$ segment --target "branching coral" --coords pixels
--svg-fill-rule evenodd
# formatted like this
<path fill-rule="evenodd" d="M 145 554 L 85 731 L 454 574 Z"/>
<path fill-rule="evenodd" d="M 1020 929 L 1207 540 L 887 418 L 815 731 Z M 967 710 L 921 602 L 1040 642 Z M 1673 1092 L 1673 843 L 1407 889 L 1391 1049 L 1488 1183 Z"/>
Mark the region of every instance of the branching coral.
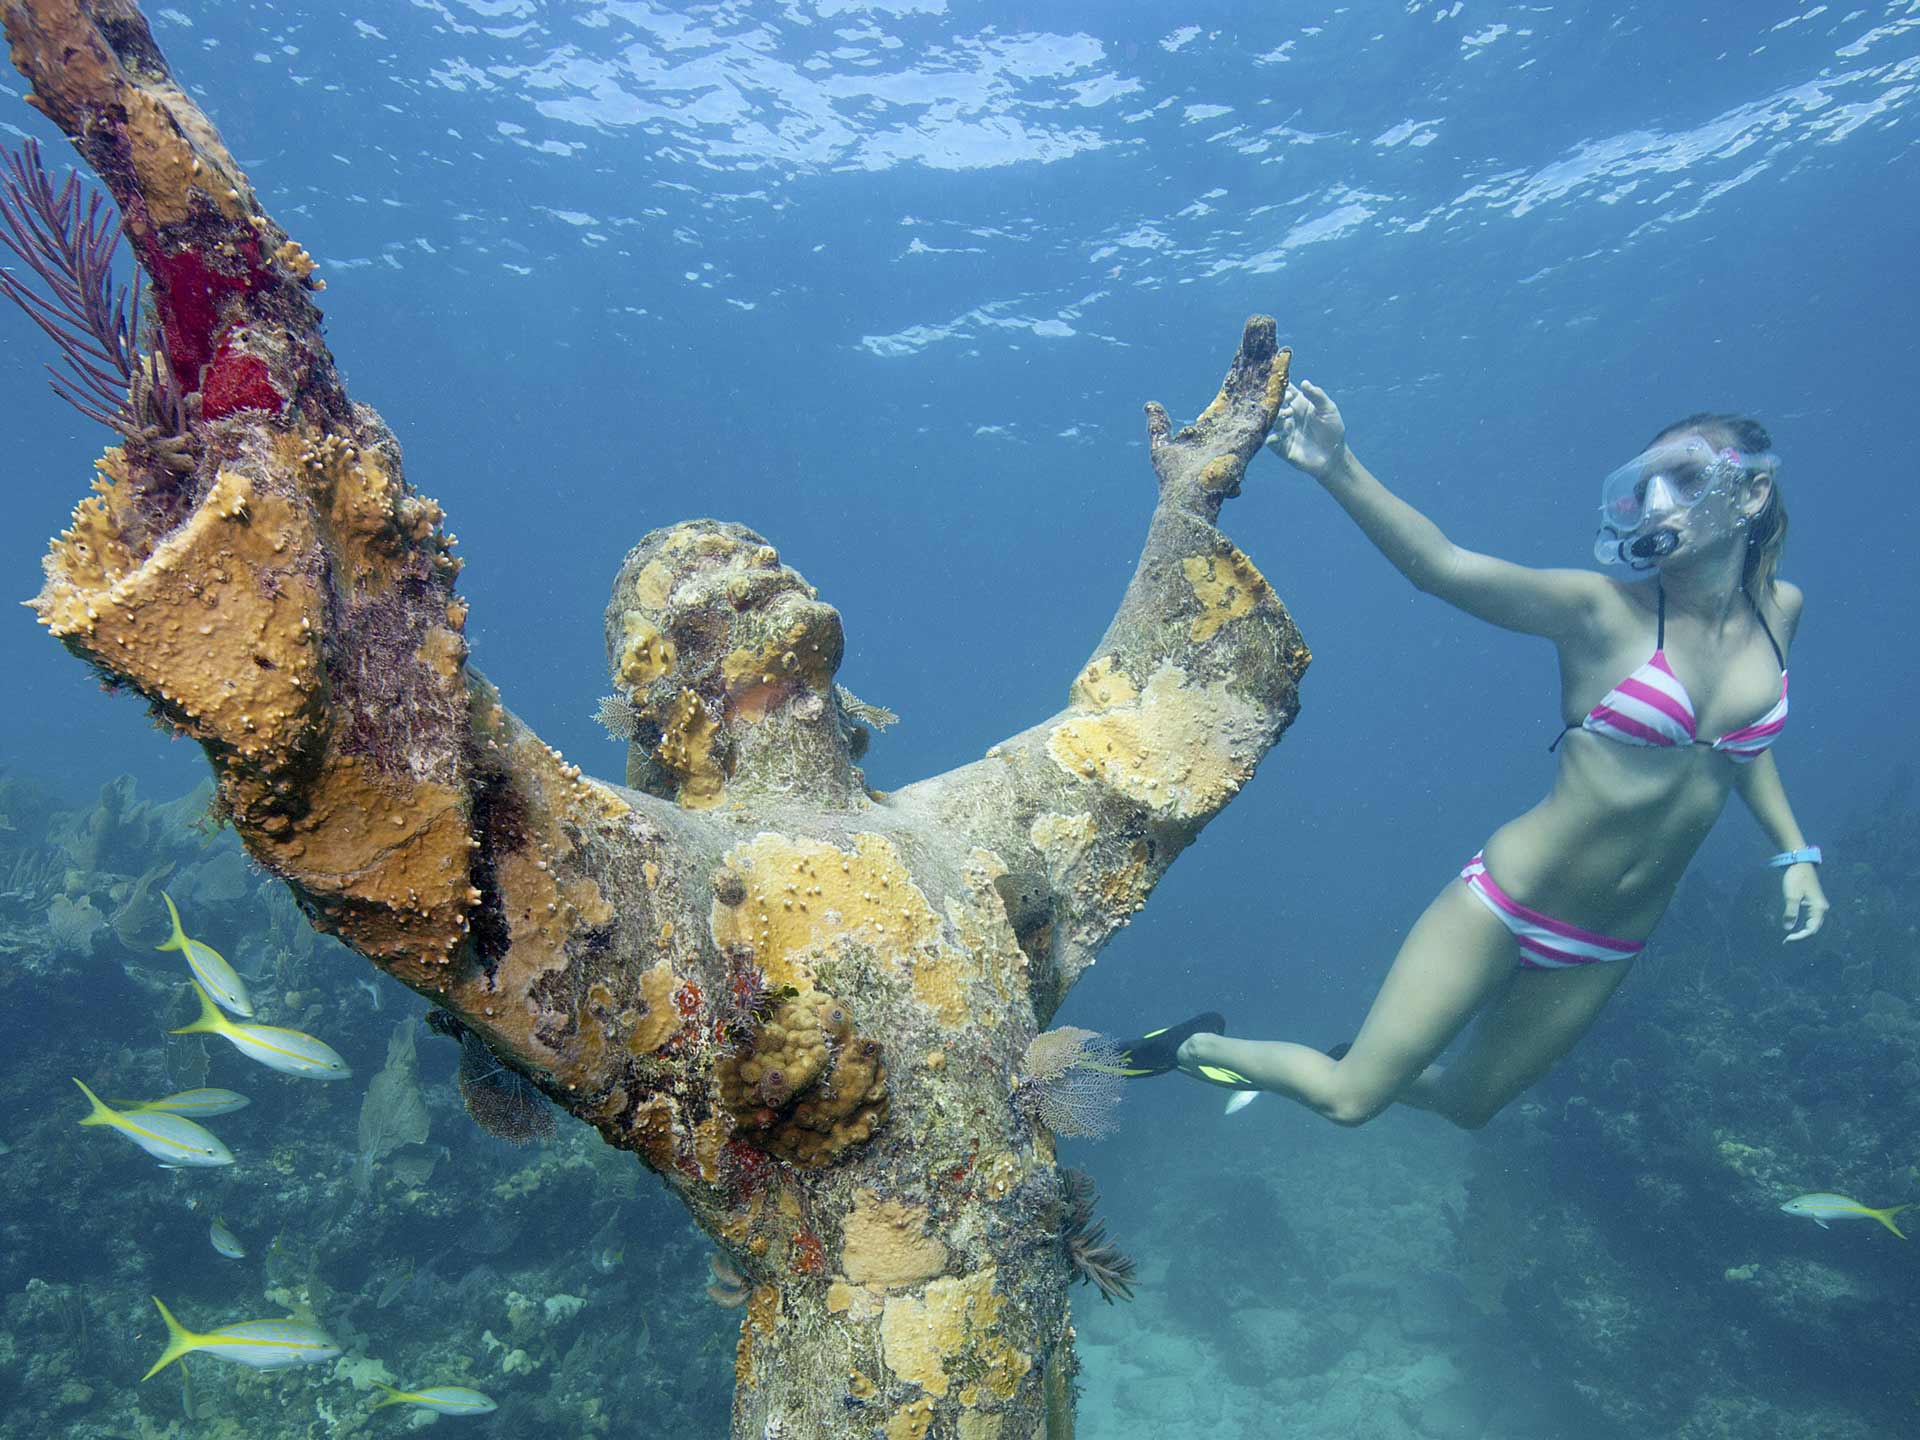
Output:
<path fill-rule="evenodd" d="M 1012 1093 L 1016 1109 L 1031 1121 L 1043 1124 L 1056 1135 L 1098 1138 L 1112 1133 L 1124 1084 L 1118 1051 L 1110 1040 L 1092 1031 L 1071 1026 L 1040 1033 L 1028 1046 Z"/>
<path fill-rule="evenodd" d="M 863 757 L 874 733 L 885 729 L 898 722 L 899 715 L 890 709 L 863 701 L 844 686 L 835 684 L 835 689 L 844 736 L 852 758 L 857 760 Z"/>
<path fill-rule="evenodd" d="M 1063 1238 L 1076 1280 L 1094 1285 L 1108 1304 L 1118 1299 L 1131 1300 L 1136 1264 L 1105 1237 L 1105 1222 L 1094 1217 L 1097 1194 L 1093 1180 L 1084 1172 L 1064 1167 L 1061 1173 L 1066 1189 L 1067 1215 Z"/>
<path fill-rule="evenodd" d="M 20 307 L 58 347 L 70 374 L 49 370 L 53 391 L 84 415 L 135 440 L 145 440 L 163 463 L 178 473 L 193 468 L 186 440 L 187 411 L 169 368 L 144 342 L 141 309 L 144 276 L 137 268 L 130 284 L 116 287 L 112 270 L 123 227 L 106 197 L 86 190 L 72 170 L 57 190 L 41 162 L 38 144 L 29 138 L 18 151 L 0 148 L 0 240 L 31 270 L 48 292 L 42 296 L 10 271 L 0 270 L 0 292 Z"/>

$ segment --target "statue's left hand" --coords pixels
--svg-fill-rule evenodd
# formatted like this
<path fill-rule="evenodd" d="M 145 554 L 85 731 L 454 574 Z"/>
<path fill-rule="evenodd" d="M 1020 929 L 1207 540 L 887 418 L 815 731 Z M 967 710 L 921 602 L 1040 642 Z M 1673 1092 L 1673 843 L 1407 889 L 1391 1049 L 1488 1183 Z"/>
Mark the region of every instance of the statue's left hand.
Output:
<path fill-rule="evenodd" d="M 1248 320 L 1238 352 L 1217 396 L 1195 422 L 1174 433 L 1165 409 L 1154 401 L 1146 405 L 1150 455 L 1164 495 L 1193 492 L 1216 512 L 1221 501 L 1238 493 L 1241 476 L 1273 425 L 1284 400 L 1291 351 L 1277 347 L 1275 321 L 1269 316 L 1255 316 Z"/>

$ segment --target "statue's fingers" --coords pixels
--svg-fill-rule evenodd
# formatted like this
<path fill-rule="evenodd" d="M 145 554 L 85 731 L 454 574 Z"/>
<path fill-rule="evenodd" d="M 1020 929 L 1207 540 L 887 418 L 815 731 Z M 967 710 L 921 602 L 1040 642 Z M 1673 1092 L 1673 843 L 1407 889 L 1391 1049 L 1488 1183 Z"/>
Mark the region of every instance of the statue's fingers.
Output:
<path fill-rule="evenodd" d="M 1246 322 L 1240 344 L 1223 389 L 1224 394 L 1233 401 L 1264 399 L 1272 369 L 1278 358 L 1277 328 L 1271 316 L 1255 315 Z"/>
<path fill-rule="evenodd" d="M 1146 412 L 1150 450 L 1156 450 L 1166 443 L 1172 427 L 1167 412 L 1159 403 L 1149 401 L 1144 407 Z"/>
<path fill-rule="evenodd" d="M 1292 350 L 1286 346 L 1277 350 L 1273 359 L 1266 368 L 1263 387 L 1258 403 L 1259 424 L 1263 432 L 1269 431 L 1279 418 L 1287 412 L 1292 397 L 1290 389 Z"/>

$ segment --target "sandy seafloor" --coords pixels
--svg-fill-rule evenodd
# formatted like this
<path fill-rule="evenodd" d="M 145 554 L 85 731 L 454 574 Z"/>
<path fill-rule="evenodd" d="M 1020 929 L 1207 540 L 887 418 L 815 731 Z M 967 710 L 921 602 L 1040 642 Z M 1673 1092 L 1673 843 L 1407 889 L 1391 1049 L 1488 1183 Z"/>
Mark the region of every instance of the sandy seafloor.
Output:
<path fill-rule="evenodd" d="M 1470 1138 L 1423 1116 L 1394 1114 L 1356 1132 L 1341 1131 L 1265 1097 L 1232 1117 L 1207 1097 L 1217 1123 L 1174 1134 L 1157 1159 L 1160 1175 L 1114 1176 L 1095 1163 L 1118 1238 L 1140 1264 L 1139 1285 L 1131 1304 L 1103 1305 L 1088 1291 L 1074 1292 L 1083 1367 L 1080 1427 L 1087 1436 L 1335 1436 L 1358 1440 L 1501 1440 L 1576 1434 L 1574 1397 L 1515 1350 L 1502 1319 L 1459 1304 L 1452 1217 L 1464 1212 Z M 1286 1197 L 1267 1225 L 1247 1206 L 1249 1227 L 1235 1252 L 1223 1254 L 1181 1238 L 1194 1211 L 1234 1210 L 1237 1191 L 1268 1205 L 1271 1186 Z M 1220 1298 L 1211 1327 L 1194 1310 L 1191 1294 L 1212 1289 Z M 1275 1254 L 1298 1249 L 1312 1256 L 1315 1279 L 1303 1262 Z M 1264 1275 L 1292 1281 L 1267 1293 L 1257 1293 Z"/>

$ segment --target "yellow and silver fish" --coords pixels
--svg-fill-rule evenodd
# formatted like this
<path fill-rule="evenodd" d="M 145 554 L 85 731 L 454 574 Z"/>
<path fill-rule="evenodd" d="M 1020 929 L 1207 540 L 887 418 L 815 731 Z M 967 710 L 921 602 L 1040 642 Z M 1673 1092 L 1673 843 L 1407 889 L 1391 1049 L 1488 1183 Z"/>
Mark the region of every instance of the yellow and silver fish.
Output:
<path fill-rule="evenodd" d="M 1812 1219 L 1822 1228 L 1828 1228 L 1828 1221 L 1873 1218 L 1903 1240 L 1907 1238 L 1893 1222 L 1893 1217 L 1911 1207 L 1908 1203 L 1882 1209 L 1870 1207 L 1843 1195 L 1824 1192 L 1799 1195 L 1780 1206 L 1783 1212 Z"/>
<path fill-rule="evenodd" d="M 74 1077 L 74 1083 L 84 1092 L 92 1107 L 91 1112 L 77 1123 L 83 1126 L 105 1126 L 116 1130 L 167 1167 L 212 1167 L 234 1164 L 234 1155 L 215 1135 L 193 1121 L 177 1115 L 158 1113 L 129 1116 L 113 1109 L 100 1099 L 82 1082 Z"/>
<path fill-rule="evenodd" d="M 215 1251 L 224 1257 L 232 1259 L 244 1259 L 247 1253 L 244 1245 L 221 1217 L 216 1216 L 211 1223 L 209 1234 L 210 1241 Z"/>
<path fill-rule="evenodd" d="M 183 1327 L 156 1296 L 152 1298 L 167 1326 L 169 1337 L 165 1350 L 141 1380 L 149 1379 L 174 1361 L 195 1352 L 258 1369 L 277 1369 L 323 1363 L 341 1355 L 341 1347 L 314 1322 L 295 1318 L 252 1320 L 224 1326 L 209 1332 L 194 1332 Z"/>
<path fill-rule="evenodd" d="M 234 1112 L 250 1104 L 249 1098 L 230 1090 L 214 1087 L 203 1087 L 175 1093 L 153 1101 L 113 1101 L 125 1114 L 167 1113 L 196 1118 L 206 1118 Z"/>
<path fill-rule="evenodd" d="M 390 1405 L 405 1404 L 447 1415 L 479 1415 L 497 1410 L 497 1404 L 483 1393 L 462 1386 L 435 1386 L 411 1393 L 374 1381 L 375 1386 L 388 1393 L 372 1408 L 377 1409 Z"/>
<path fill-rule="evenodd" d="M 162 895 L 170 917 L 172 928 L 171 937 L 157 949 L 181 951 L 197 981 L 227 1010 L 244 1017 L 251 1017 L 254 1011 L 245 983 L 239 974 L 217 951 L 184 933 L 179 914 L 172 899 L 163 890 Z"/>
<path fill-rule="evenodd" d="M 173 1030 L 172 1034 L 207 1033 L 221 1036 L 250 1058 L 280 1072 L 297 1077 L 328 1080 L 345 1079 L 352 1073 L 342 1057 L 323 1042 L 302 1032 L 279 1027 L 237 1023 L 228 1019 L 201 985 L 192 981 L 202 1006 L 201 1016 L 190 1024 Z"/>

